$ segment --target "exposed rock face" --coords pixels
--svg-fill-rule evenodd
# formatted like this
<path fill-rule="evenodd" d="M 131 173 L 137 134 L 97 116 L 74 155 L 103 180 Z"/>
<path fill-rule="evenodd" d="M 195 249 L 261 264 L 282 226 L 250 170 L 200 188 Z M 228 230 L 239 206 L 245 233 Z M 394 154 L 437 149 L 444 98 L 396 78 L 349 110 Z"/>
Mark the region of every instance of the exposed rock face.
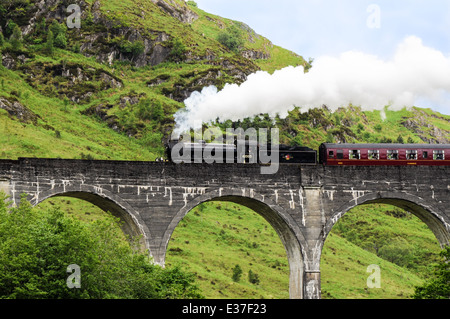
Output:
<path fill-rule="evenodd" d="M 129 27 L 116 27 L 102 32 L 97 32 L 85 35 L 80 49 L 85 56 L 96 57 L 98 61 L 112 65 L 113 61 L 128 61 L 133 65 L 137 67 L 142 67 L 148 65 L 154 66 L 166 61 L 169 56 L 172 49 L 171 44 L 171 37 L 163 32 L 152 31 L 152 36 L 154 40 L 142 35 L 140 31 Z M 114 42 L 114 38 L 119 38 L 130 43 L 140 42 L 143 45 L 142 52 L 136 54 L 122 51 L 119 43 Z M 104 25 L 104 21 L 97 22 Z"/>
<path fill-rule="evenodd" d="M 29 56 L 26 54 L 20 54 L 18 55 L 10 52 L 6 52 L 2 54 L 0 54 L 0 56 L 2 65 L 6 68 L 10 70 L 15 70 L 18 66 L 19 64 L 23 64 L 29 60 Z"/>
<path fill-rule="evenodd" d="M 154 66 L 169 60 L 173 47 L 173 36 L 159 30 L 140 29 L 132 26 L 123 25 L 120 21 L 109 18 L 102 9 L 102 3 L 98 0 L 92 3 L 81 0 L 76 2 L 80 6 L 81 12 L 82 28 L 69 30 L 71 42 L 79 44 L 81 53 L 89 57 L 94 57 L 100 62 L 112 65 L 114 61 L 127 62 L 136 67 L 143 67 L 149 65 Z M 37 25 L 44 17 L 48 22 L 54 19 L 63 24 L 68 16 L 67 7 L 72 2 L 65 0 L 36 0 L 29 14 L 30 18 L 27 25 L 22 25 L 22 31 L 25 36 L 33 33 Z M 151 0 L 154 4 L 164 13 L 185 24 L 191 24 L 200 17 L 185 3 L 172 0 Z M 203 57 L 188 50 L 185 55 L 185 61 L 213 61 L 217 58 L 214 52 L 208 52 Z M 245 50 L 241 56 L 250 60 L 271 58 L 267 53 L 251 50 Z M 17 66 L 15 58 L 4 56 L 3 63 L 6 67 L 13 68 Z M 142 47 L 132 52 L 125 50 L 124 46 L 137 43 Z M 243 81 L 248 73 L 242 74 L 237 71 L 236 77 L 238 81 Z M 145 20 L 145 14 L 143 10 L 140 17 Z M 225 68 L 240 68 L 236 65 Z M 245 31 L 250 28 L 242 24 Z"/>
<path fill-rule="evenodd" d="M 188 98 L 195 91 L 201 91 L 204 87 L 215 86 L 221 90 L 225 84 L 231 82 L 240 84 L 246 80 L 248 75 L 258 70 L 256 66 L 250 63 L 245 67 L 240 65 L 235 61 L 230 61 L 227 59 L 208 63 L 212 66 L 207 70 L 199 72 L 193 72 L 185 74 L 182 79 L 169 88 L 163 88 L 162 93 L 166 96 L 178 102 L 182 102 Z M 165 83 L 169 77 L 165 76 L 159 76 L 147 82 L 147 85 L 151 87 Z M 231 77 L 233 81 L 229 81 Z"/>
<path fill-rule="evenodd" d="M 4 97 L 0 97 L 0 109 L 6 110 L 10 116 L 16 117 L 20 121 L 24 123 L 31 123 L 36 124 L 39 116 L 34 113 L 16 100 L 11 98 L 8 99 Z"/>
<path fill-rule="evenodd" d="M 24 66 L 19 69 L 27 76 L 26 81 L 43 94 L 47 96 L 53 96 L 66 97 L 73 102 L 78 103 L 83 103 L 88 102 L 91 96 L 101 90 L 105 90 L 118 88 L 122 88 L 123 84 L 121 80 L 103 70 L 90 68 L 86 68 L 82 65 L 74 63 L 51 64 L 49 63 L 38 62 L 33 64 Z"/>
<path fill-rule="evenodd" d="M 179 4 L 172 0 L 153 0 L 151 1 L 157 5 L 165 12 L 171 16 L 177 19 L 183 23 L 187 23 L 189 24 L 193 22 L 198 19 L 198 15 L 194 12 L 185 4 Z"/>
<path fill-rule="evenodd" d="M 3 55 L 2 56 L 2 65 L 6 68 L 10 70 L 11 70 L 15 69 L 17 65 L 16 60 L 14 57 L 7 53 Z"/>
<path fill-rule="evenodd" d="M 425 143 L 440 144 L 450 144 L 450 132 L 442 129 L 440 129 L 433 125 L 429 119 L 427 114 L 422 111 L 414 110 L 417 116 L 410 118 L 405 119 L 401 124 L 418 135 Z"/>
<path fill-rule="evenodd" d="M 266 60 L 271 58 L 271 55 L 267 53 L 259 51 L 251 50 L 246 50 L 241 52 L 241 55 L 245 58 L 252 60 L 262 59 Z"/>

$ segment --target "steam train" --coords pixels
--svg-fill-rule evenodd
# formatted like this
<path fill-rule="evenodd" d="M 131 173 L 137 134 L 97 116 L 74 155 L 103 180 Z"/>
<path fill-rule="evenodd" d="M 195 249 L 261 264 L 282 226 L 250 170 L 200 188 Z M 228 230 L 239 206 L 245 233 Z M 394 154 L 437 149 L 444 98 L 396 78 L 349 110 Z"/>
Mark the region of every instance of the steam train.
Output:
<path fill-rule="evenodd" d="M 317 151 L 307 147 L 293 147 L 285 145 L 280 145 L 278 159 L 280 164 L 288 164 L 342 166 L 419 166 L 423 165 L 430 166 L 450 166 L 450 144 L 340 144 L 322 143 Z M 204 142 L 194 143 L 182 143 L 180 148 L 180 142 L 175 140 L 169 142 L 166 146 L 166 156 L 170 162 L 177 162 L 172 156 L 172 150 L 177 146 L 183 159 L 177 163 L 212 163 L 217 154 L 221 154 L 223 163 L 230 163 L 230 153 L 233 163 L 261 163 L 261 157 L 270 153 L 271 145 L 262 145 L 249 141 L 237 141 L 233 144 L 208 144 Z"/>

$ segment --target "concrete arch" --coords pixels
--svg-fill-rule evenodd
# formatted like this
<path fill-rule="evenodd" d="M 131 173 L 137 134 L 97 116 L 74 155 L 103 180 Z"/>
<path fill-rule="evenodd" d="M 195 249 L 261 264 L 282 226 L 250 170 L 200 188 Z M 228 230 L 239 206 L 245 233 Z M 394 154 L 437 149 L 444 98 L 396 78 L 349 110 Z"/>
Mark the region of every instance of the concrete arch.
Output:
<path fill-rule="evenodd" d="M 291 299 L 299 299 L 303 298 L 304 261 L 302 254 L 307 243 L 303 234 L 291 216 L 284 211 L 284 209 L 255 192 L 247 195 L 242 193 L 242 189 L 221 189 L 207 193 L 192 200 L 185 205 L 177 214 L 173 219 L 165 233 L 162 242 L 159 253 L 160 257 L 159 260 L 161 264 L 164 264 L 166 254 L 170 239 L 177 226 L 184 217 L 193 209 L 197 206 L 205 202 L 217 201 L 232 202 L 250 208 L 267 220 L 269 224 L 273 227 L 279 236 L 285 248 L 288 260 L 290 270 L 289 293 Z"/>
<path fill-rule="evenodd" d="M 141 249 L 149 251 L 150 247 L 149 242 L 149 230 L 137 211 L 128 203 L 118 196 L 105 189 L 95 186 L 83 184 L 84 185 L 67 185 L 63 187 L 54 187 L 53 189 L 41 192 L 33 198 L 30 199 L 33 206 L 36 206 L 48 199 L 54 197 L 70 197 L 84 200 L 93 204 L 94 205 L 118 218 L 122 221 L 122 230 L 124 233 L 132 238 L 140 238 L 140 243 Z"/>
<path fill-rule="evenodd" d="M 365 195 L 349 202 L 342 206 L 327 222 L 325 226 L 324 237 L 326 238 L 331 231 L 332 227 L 350 210 L 357 206 L 377 203 L 382 204 L 389 204 L 406 210 L 412 213 L 424 222 L 432 230 L 442 247 L 446 246 L 450 244 L 450 221 L 446 216 L 434 203 L 430 203 L 419 197 L 405 192 L 377 192 Z"/>

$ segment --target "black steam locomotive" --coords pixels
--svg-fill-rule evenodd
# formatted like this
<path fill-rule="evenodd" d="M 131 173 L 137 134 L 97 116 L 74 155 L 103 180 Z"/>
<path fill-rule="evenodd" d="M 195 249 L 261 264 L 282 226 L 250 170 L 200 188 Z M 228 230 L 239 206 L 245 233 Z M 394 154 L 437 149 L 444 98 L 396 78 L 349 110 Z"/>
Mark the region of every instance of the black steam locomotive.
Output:
<path fill-rule="evenodd" d="M 201 141 L 196 143 L 182 142 L 178 140 L 171 140 L 166 146 L 166 157 L 170 162 L 181 163 L 211 163 L 215 162 L 228 163 L 252 163 L 256 164 L 261 163 L 262 156 L 270 156 L 272 149 L 271 144 L 266 144 L 262 145 L 256 142 L 247 140 L 235 140 L 233 144 L 212 144 Z M 313 165 L 317 164 L 317 151 L 307 147 L 293 147 L 285 145 L 279 145 L 278 149 L 279 153 L 278 157 L 279 163 L 286 164 L 296 164 Z M 172 157 L 175 152 L 176 158 Z M 219 154 L 220 159 L 218 162 L 218 155 Z"/>
<path fill-rule="evenodd" d="M 323 143 L 318 151 L 305 147 L 292 147 L 285 145 L 279 145 L 278 159 L 280 164 L 292 164 L 313 165 L 320 164 L 330 166 L 356 166 L 360 165 L 373 166 L 450 166 L 450 145 L 441 144 L 338 144 Z M 171 141 L 166 146 L 167 159 L 171 162 L 182 163 L 213 163 L 217 158 L 217 151 L 222 157 L 222 163 L 265 163 L 260 159 L 271 155 L 271 145 L 263 145 L 250 141 L 235 140 L 234 144 L 208 144 L 204 142 L 194 143 L 185 143 L 177 141 Z M 172 155 L 177 153 L 182 156 L 182 161 L 175 159 Z M 176 152 L 172 152 L 176 147 L 180 148 Z"/>

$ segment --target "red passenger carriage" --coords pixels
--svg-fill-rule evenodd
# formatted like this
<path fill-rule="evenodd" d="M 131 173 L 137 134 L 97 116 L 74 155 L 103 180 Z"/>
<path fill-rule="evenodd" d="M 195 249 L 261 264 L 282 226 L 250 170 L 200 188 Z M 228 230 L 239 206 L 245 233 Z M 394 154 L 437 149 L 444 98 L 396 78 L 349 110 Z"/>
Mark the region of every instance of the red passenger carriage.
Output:
<path fill-rule="evenodd" d="M 435 166 L 441 166 L 450 165 L 450 145 L 446 144 L 331 144 L 325 143 L 320 146 L 319 153 L 319 163 L 326 165 L 359 165 L 372 166 L 376 165 L 393 166 L 422 165 Z"/>

